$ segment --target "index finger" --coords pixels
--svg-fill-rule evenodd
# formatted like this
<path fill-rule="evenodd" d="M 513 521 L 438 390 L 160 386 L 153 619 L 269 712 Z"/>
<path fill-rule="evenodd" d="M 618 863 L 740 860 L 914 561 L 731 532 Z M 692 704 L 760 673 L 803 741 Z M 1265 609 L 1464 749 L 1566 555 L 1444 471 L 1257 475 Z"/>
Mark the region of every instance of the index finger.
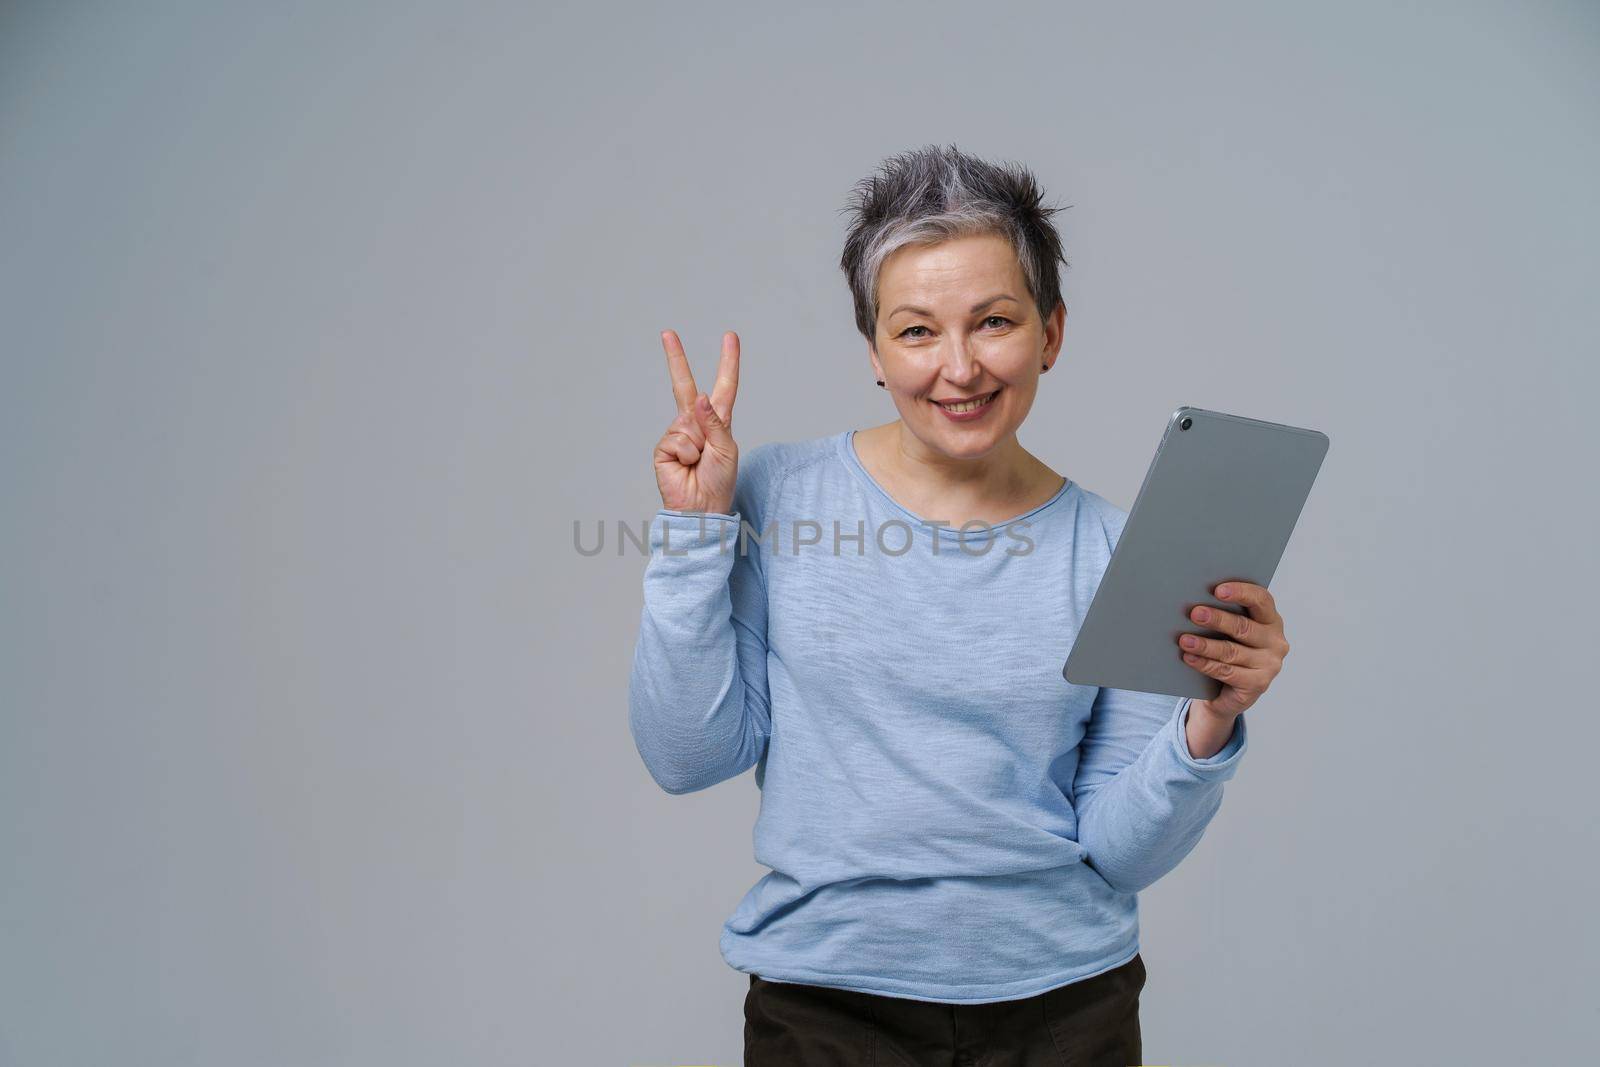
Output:
<path fill-rule="evenodd" d="M 1275 600 L 1269 590 L 1258 584 L 1234 580 L 1219 584 L 1214 590 L 1220 600 L 1243 605 L 1256 620 L 1269 625 L 1282 622 L 1275 606 Z M 1221 596 L 1221 590 L 1228 590 L 1229 596 Z"/>
<path fill-rule="evenodd" d="M 733 406 L 738 386 L 740 349 L 739 337 L 732 331 L 726 331 L 723 336 L 722 351 L 715 383 L 709 398 L 711 403 L 725 423 L 731 423 Z"/>
<path fill-rule="evenodd" d="M 678 412 L 683 415 L 691 411 L 697 392 L 689 363 L 679 338 L 674 330 L 663 330 L 661 336 L 666 355 Z"/>

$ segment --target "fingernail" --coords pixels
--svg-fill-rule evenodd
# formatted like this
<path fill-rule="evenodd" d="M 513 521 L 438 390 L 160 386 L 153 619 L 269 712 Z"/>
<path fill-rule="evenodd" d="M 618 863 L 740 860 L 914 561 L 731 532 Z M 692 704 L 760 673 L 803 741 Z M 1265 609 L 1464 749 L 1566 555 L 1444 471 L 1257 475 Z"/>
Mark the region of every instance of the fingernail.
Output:
<path fill-rule="evenodd" d="M 1182 645 L 1188 648 L 1193 648 L 1197 647 L 1198 643 L 1197 639 L 1192 636 L 1184 636 L 1181 641 Z"/>
<path fill-rule="evenodd" d="M 1205 622 L 1209 622 L 1211 618 L 1211 613 L 1209 609 L 1203 607 L 1198 609 L 1197 614 L 1197 621 L 1204 623 Z"/>
<path fill-rule="evenodd" d="M 1226 586 L 1219 586 L 1217 590 L 1217 594 L 1219 598 L 1226 598 L 1230 596 L 1232 591 L 1230 587 Z"/>

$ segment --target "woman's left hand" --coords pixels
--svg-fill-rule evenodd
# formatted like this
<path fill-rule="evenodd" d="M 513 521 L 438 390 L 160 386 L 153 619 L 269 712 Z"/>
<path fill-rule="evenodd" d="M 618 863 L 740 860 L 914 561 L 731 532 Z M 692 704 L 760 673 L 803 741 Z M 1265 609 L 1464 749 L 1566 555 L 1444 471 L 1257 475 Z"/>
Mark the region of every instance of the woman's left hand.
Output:
<path fill-rule="evenodd" d="M 1284 623 L 1271 594 L 1264 586 L 1240 581 L 1230 581 L 1218 585 L 1213 592 L 1219 600 L 1244 605 L 1247 613 L 1242 615 L 1197 604 L 1188 614 L 1192 622 L 1229 635 L 1227 639 L 1184 633 L 1177 637 L 1185 663 L 1225 684 L 1221 692 L 1214 699 L 1191 701 L 1228 720 L 1253 705 L 1278 675 L 1290 647 L 1284 636 Z"/>

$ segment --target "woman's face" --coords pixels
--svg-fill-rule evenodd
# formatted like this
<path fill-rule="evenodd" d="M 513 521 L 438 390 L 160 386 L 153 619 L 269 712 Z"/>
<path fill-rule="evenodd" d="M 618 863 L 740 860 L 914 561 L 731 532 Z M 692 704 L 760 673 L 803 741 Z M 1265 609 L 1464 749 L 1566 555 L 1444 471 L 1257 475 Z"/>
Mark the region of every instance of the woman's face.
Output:
<path fill-rule="evenodd" d="M 1011 245 L 1002 236 L 989 234 L 952 239 L 932 246 L 906 246 L 887 258 L 879 276 L 879 313 L 875 351 L 869 351 L 877 377 L 883 379 L 907 428 L 930 450 L 954 458 L 975 458 L 985 455 L 1016 432 L 1031 407 L 1043 365 L 1053 362 L 1060 347 L 1065 311 L 1059 305 L 1048 322 L 1041 320 Z M 985 400 L 973 411 L 952 410 L 954 401 Z"/>

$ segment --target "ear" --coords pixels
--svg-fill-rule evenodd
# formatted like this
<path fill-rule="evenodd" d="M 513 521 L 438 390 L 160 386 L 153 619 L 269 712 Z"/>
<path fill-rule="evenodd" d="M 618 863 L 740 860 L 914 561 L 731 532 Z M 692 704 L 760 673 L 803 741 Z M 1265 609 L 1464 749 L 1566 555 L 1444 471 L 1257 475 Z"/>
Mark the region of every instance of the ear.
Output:
<path fill-rule="evenodd" d="M 1064 324 L 1066 313 L 1064 302 L 1058 304 L 1045 323 L 1045 342 L 1041 362 L 1052 363 L 1062 347 L 1064 336 Z"/>
<path fill-rule="evenodd" d="M 882 366 L 873 344 L 869 341 L 868 346 L 869 361 L 874 369 L 874 377 L 881 380 L 885 377 Z"/>

